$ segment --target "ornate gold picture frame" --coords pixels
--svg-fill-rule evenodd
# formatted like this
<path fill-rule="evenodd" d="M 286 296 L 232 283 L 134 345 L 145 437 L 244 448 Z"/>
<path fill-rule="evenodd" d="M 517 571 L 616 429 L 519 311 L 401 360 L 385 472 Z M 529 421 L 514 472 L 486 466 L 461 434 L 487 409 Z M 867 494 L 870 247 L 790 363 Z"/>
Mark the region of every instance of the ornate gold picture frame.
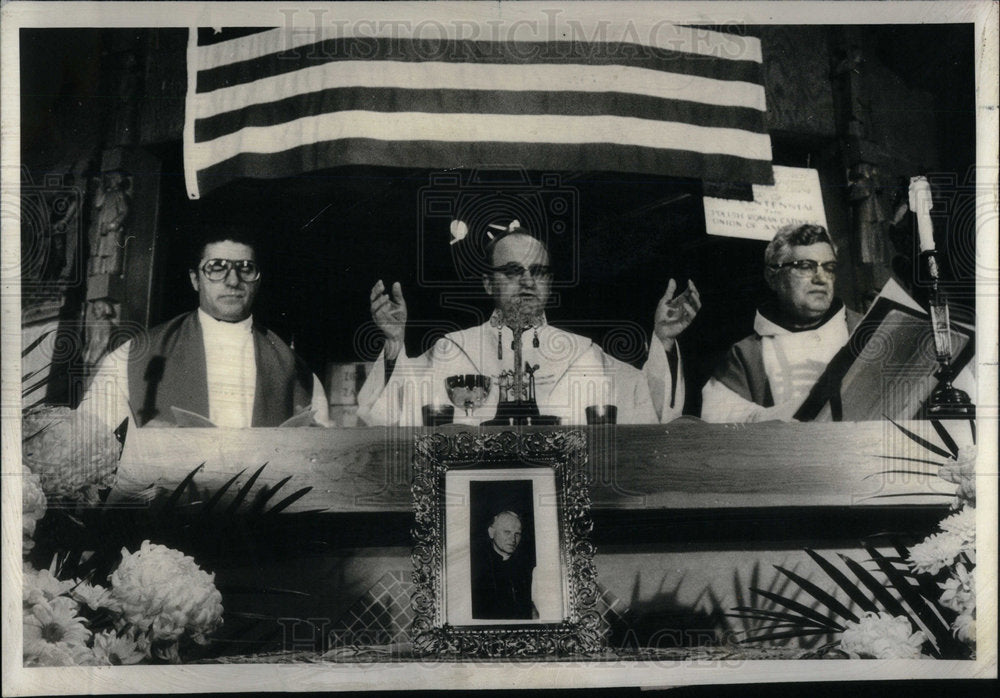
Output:
<path fill-rule="evenodd" d="M 590 655 L 604 648 L 592 546 L 589 483 L 584 467 L 587 457 L 586 435 L 582 431 L 432 434 L 416 437 L 413 491 L 415 514 L 413 561 L 415 618 L 412 627 L 415 654 L 427 657 L 510 657 Z"/>

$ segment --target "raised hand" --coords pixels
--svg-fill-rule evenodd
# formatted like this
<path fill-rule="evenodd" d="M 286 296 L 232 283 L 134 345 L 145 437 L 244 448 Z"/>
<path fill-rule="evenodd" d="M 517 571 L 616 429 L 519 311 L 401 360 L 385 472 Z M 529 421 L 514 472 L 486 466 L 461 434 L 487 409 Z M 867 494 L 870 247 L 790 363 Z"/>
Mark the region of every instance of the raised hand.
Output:
<path fill-rule="evenodd" d="M 386 358 L 390 361 L 396 359 L 403 346 L 407 316 L 407 309 L 399 281 L 392 284 L 391 293 L 387 294 L 382 280 L 378 280 L 371 290 L 370 299 L 370 308 L 372 319 L 386 337 L 384 349 Z"/>
<path fill-rule="evenodd" d="M 702 305 L 699 293 L 693 282 L 689 280 L 687 287 L 681 294 L 675 296 L 677 285 L 674 279 L 670 279 L 666 291 L 657 306 L 654 317 L 654 332 L 665 348 L 669 351 L 677 337 L 690 325 Z"/>

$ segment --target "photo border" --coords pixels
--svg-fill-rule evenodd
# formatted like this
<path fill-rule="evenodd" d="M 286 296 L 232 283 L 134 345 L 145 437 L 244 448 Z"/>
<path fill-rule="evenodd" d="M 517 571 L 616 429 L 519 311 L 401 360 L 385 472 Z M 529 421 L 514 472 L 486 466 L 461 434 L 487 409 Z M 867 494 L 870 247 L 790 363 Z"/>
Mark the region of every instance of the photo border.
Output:
<path fill-rule="evenodd" d="M 465 431 L 454 434 L 435 433 L 415 437 L 414 476 L 412 488 L 415 520 L 413 531 L 413 606 L 415 613 L 412 628 L 415 656 L 453 659 L 457 657 L 522 658 L 541 656 L 586 656 L 602 652 L 605 644 L 597 602 L 599 598 L 594 561 L 595 548 L 589 539 L 593 526 L 590 510 L 589 478 L 584 468 L 588 450 L 586 434 L 580 430 L 564 431 L 477 433 Z M 568 615 L 562 622 L 538 624 L 452 626 L 445 621 L 444 584 L 446 577 L 444 479 L 449 470 L 497 469 L 505 466 L 550 468 L 554 469 L 561 568 L 566 576 L 564 606 Z"/>

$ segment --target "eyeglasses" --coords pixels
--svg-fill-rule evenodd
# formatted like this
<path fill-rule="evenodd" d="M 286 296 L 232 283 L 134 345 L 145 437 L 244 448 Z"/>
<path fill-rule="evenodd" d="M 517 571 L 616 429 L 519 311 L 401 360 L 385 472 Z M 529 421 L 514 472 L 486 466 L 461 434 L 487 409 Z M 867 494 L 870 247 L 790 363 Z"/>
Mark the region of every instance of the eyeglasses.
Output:
<path fill-rule="evenodd" d="M 509 279 L 513 280 L 523 277 L 526 272 L 530 272 L 532 277 L 538 279 L 548 279 L 552 277 L 552 270 L 550 266 L 541 264 L 536 264 L 526 268 L 520 264 L 514 263 L 509 263 L 498 267 L 494 267 L 492 270 L 504 275 Z"/>
<path fill-rule="evenodd" d="M 770 269 L 779 270 L 785 268 L 789 268 L 793 274 L 803 277 L 810 277 L 816 274 L 817 270 L 821 267 L 823 271 L 832 276 L 837 274 L 838 266 L 838 261 L 833 261 L 822 263 L 809 259 L 803 259 L 783 263 L 769 265 Z"/>
<path fill-rule="evenodd" d="M 250 283 L 258 280 L 261 274 L 258 266 L 255 261 L 249 260 L 210 259 L 201 264 L 201 269 L 208 280 L 215 282 L 221 281 L 227 278 L 230 270 L 235 269 L 240 280 L 246 283 Z"/>

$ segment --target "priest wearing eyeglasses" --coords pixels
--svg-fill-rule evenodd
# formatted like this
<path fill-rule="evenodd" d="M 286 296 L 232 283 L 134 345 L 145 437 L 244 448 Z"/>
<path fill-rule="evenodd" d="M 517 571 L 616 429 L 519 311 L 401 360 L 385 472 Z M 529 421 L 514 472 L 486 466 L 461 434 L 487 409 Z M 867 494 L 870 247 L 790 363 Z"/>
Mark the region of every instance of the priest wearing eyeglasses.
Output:
<path fill-rule="evenodd" d="M 732 346 L 725 360 L 716 370 L 702 391 L 702 417 L 705 421 L 742 423 L 774 420 L 791 421 L 830 361 L 847 342 L 860 317 L 833 295 L 838 263 L 835 246 L 825 227 L 812 224 L 793 224 L 780 229 L 765 249 L 765 280 L 773 295 L 755 313 L 754 333 Z"/>
<path fill-rule="evenodd" d="M 550 325 L 545 313 L 553 277 L 545 244 L 515 221 L 490 227 L 500 230 L 487 247 L 483 287 L 495 305 L 491 316 L 480 325 L 446 335 L 421 357 L 407 358 L 402 343 L 408 311 L 398 282 L 387 291 L 381 280 L 371 289 L 371 316 L 386 338 L 384 347 L 359 395 L 359 415 L 366 423 L 411 426 L 423 423 L 421 407 L 455 404 L 454 422 L 470 425 L 528 423 L 532 416 L 506 407 L 528 405 L 535 410 L 534 423 L 587 424 L 587 407 L 600 411 L 613 406 L 617 423 L 663 423 L 680 416 L 684 401 L 684 387 L 676 338 L 691 322 L 702 304 L 693 284 L 675 297 L 676 285 L 673 280 L 657 306 L 649 355 L 641 371 L 606 354 L 591 340 Z M 449 385 L 472 378 L 480 384 L 465 386 L 449 395 Z"/>
<path fill-rule="evenodd" d="M 320 381 L 284 341 L 253 318 L 252 308 L 262 280 L 254 239 L 238 229 L 210 229 L 200 237 L 189 273 L 190 283 L 198 295 L 199 307 L 150 330 L 141 338 L 128 341 L 105 358 L 92 381 L 79 409 L 91 411 L 113 429 L 129 416 L 137 426 L 177 426 L 179 419 L 206 418 L 213 426 L 236 428 L 277 426 L 298 415 L 302 422 L 329 426 L 327 399 Z"/>

